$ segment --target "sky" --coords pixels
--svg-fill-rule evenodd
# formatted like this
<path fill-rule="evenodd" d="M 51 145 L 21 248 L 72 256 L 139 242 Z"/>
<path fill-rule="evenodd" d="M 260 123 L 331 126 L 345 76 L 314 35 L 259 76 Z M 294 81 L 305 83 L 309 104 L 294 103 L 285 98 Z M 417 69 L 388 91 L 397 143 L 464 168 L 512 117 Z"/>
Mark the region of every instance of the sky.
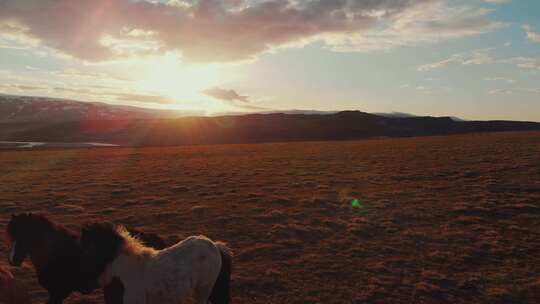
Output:
<path fill-rule="evenodd" d="M 320 110 L 324 111 L 357 110 L 368 112 L 404 112 L 418 115 L 453 116 L 465 119 L 502 119 L 540 121 L 540 0 L 183 0 L 0 0 L 0 93 L 64 98 L 152 108 L 194 111 L 206 114 L 276 110 Z"/>

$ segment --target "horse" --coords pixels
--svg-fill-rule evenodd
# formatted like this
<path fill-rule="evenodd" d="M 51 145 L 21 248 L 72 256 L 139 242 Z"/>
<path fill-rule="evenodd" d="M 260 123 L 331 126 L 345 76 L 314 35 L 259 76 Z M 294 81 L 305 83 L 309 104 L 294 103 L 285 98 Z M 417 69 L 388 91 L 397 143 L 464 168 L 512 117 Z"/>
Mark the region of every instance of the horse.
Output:
<path fill-rule="evenodd" d="M 88 294 L 98 287 L 97 281 L 94 285 L 88 284 L 89 280 L 81 270 L 82 250 L 80 244 L 80 233 L 70 230 L 63 226 L 53 222 L 43 215 L 30 213 L 13 215 L 7 227 L 7 233 L 11 246 L 9 257 L 9 263 L 13 266 L 20 266 L 28 255 L 37 273 L 39 284 L 49 292 L 48 304 L 60 304 L 73 292 Z M 123 287 L 119 279 L 113 279 L 104 289 L 105 303 L 110 304 L 122 304 Z M 161 248 L 165 247 L 163 240 L 153 234 L 149 235 L 150 244 Z M 143 239 L 149 236 L 139 231 L 138 233 Z"/>
<path fill-rule="evenodd" d="M 113 277 L 118 277 L 124 283 L 124 304 L 155 304 L 184 303 L 191 295 L 197 304 L 205 304 L 209 301 L 213 304 L 228 304 L 230 300 L 230 280 L 232 268 L 232 252 L 224 243 L 214 242 L 203 236 L 192 236 L 170 247 L 160 250 L 156 250 L 145 246 L 122 226 L 116 226 L 110 223 L 95 223 L 82 228 L 81 242 L 84 257 L 83 262 L 90 276 L 94 276 L 101 286 L 108 284 Z"/>
<path fill-rule="evenodd" d="M 0 303 L 13 304 L 30 304 L 30 298 L 27 290 L 23 283 L 16 279 L 14 277 L 11 272 L 4 267 L 0 267 Z"/>
<path fill-rule="evenodd" d="M 121 281 L 116 277 L 112 281 L 112 282 L 104 287 L 104 295 L 105 303 L 112 304 L 123 304 L 123 299 L 124 287 Z M 136 229 L 130 228 L 129 230 L 131 234 L 135 236 L 139 239 L 146 245 L 159 250 L 166 248 L 167 246 L 166 242 L 157 234 L 153 233 L 144 232 Z M 94 285 L 95 286 L 99 285 L 96 282 Z"/>

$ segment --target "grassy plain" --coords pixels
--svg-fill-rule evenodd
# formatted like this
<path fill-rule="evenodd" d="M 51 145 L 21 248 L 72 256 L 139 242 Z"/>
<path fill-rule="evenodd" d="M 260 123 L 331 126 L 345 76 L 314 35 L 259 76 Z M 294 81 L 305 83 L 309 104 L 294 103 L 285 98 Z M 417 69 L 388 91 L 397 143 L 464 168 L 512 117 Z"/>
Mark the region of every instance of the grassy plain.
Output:
<path fill-rule="evenodd" d="M 107 220 L 161 234 L 171 243 L 193 234 L 205 234 L 213 239 L 226 241 L 236 253 L 233 280 L 233 304 L 302 303 L 540 303 L 540 132 L 529 132 L 336 142 L 171 147 L 167 148 L 117 148 L 9 151 L 0 152 L 0 227 L 4 229 L 11 213 L 31 211 L 47 213 L 55 220 L 76 229 L 86 222 Z M 28 261 L 21 269 L 10 269 L 29 286 L 35 303 L 45 302 L 45 292 L 38 285 Z M 67 303 L 102 303 L 102 295 L 96 293 L 90 296 L 73 295 Z M 6 243 L 1 242 L 0 253 L 6 258 Z"/>

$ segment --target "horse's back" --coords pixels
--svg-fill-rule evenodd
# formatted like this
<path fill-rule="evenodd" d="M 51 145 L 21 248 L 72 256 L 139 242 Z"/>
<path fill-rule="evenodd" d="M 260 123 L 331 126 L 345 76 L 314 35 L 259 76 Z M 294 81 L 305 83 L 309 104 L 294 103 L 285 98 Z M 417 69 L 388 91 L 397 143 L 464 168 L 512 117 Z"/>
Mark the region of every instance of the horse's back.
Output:
<path fill-rule="evenodd" d="M 165 288 L 169 290 L 175 290 L 177 298 L 183 298 L 192 292 L 193 289 L 212 288 L 219 274 L 221 267 L 221 258 L 220 251 L 212 241 L 205 237 L 193 236 L 159 252 L 152 261 L 151 274 L 152 285 L 158 289 Z"/>
<path fill-rule="evenodd" d="M 191 236 L 180 242 L 159 252 L 155 258 L 155 263 L 158 264 L 167 265 L 173 268 L 186 268 L 185 271 L 192 271 L 199 267 L 206 267 L 204 265 L 217 266 L 219 270 L 221 260 L 219 248 L 208 238 L 201 236 Z M 219 265 L 213 265 L 217 263 Z"/>
<path fill-rule="evenodd" d="M 202 250 L 200 251 L 206 250 L 213 251 L 216 247 L 215 243 L 207 237 L 203 236 L 191 236 L 187 238 L 170 247 L 165 249 L 166 250 L 176 251 L 189 250 L 195 251 L 196 250 Z"/>

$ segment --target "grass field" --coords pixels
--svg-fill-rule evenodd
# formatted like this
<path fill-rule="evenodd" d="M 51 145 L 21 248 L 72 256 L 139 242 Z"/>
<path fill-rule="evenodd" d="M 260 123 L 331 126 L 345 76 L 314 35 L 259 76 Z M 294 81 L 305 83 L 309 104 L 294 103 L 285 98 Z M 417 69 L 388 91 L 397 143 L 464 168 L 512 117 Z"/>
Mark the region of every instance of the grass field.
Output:
<path fill-rule="evenodd" d="M 213 239 L 226 241 L 236 253 L 233 277 L 233 303 L 288 303 L 540 303 L 540 137 L 538 133 L 511 133 L 337 142 L 175 147 L 171 148 L 106 148 L 0 152 L 0 224 L 3 230 L 10 214 L 25 211 L 44 212 L 57 221 L 77 229 L 86 222 L 108 220 L 160 234 L 172 243 L 192 234 L 205 234 Z M 20 269 L 11 269 L 30 287 L 35 303 L 44 303 L 46 294 L 38 284 L 28 262 Z M 68 303 L 103 303 L 102 296 L 97 292 L 90 296 L 72 295 Z M 6 244 L 1 242 L 0 254 L 7 257 Z"/>

